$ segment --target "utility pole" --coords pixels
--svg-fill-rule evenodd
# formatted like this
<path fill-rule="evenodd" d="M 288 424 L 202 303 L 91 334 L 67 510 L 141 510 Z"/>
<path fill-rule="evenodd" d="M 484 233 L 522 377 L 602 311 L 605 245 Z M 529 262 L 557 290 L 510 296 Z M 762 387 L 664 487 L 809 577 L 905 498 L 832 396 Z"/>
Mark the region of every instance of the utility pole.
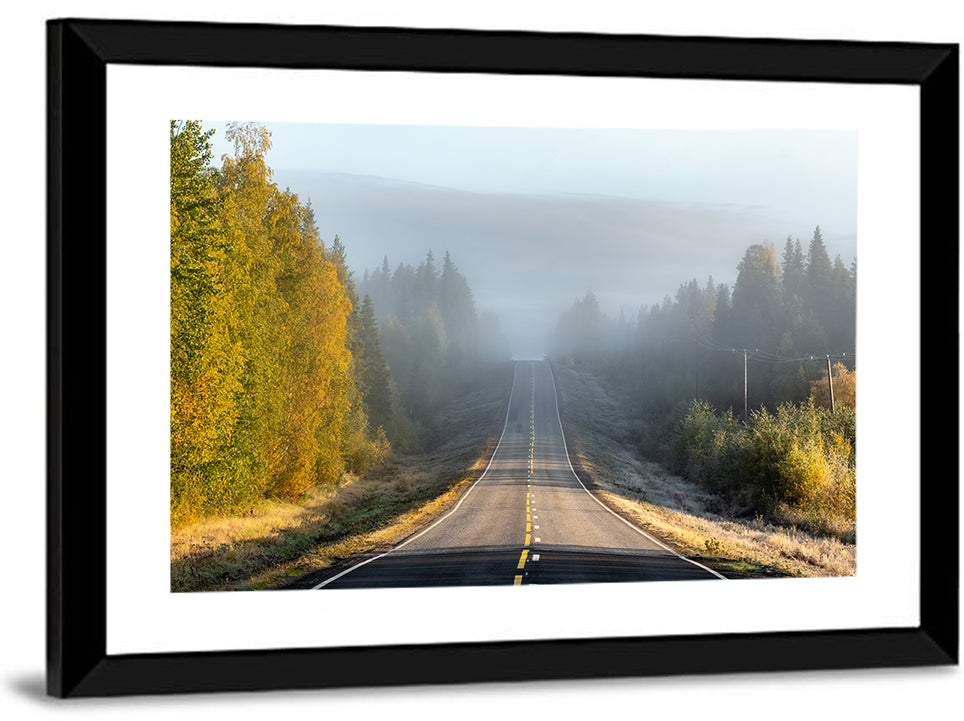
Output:
<path fill-rule="evenodd" d="M 744 417 L 745 421 L 748 421 L 748 403 L 747 380 L 747 349 L 743 348 L 743 353 L 744 387 Z"/>
<path fill-rule="evenodd" d="M 831 361 L 830 355 L 827 355 L 827 363 L 828 381 L 829 389 L 830 405 L 831 413 L 835 413 L 835 408 L 833 386 L 832 376 Z"/>

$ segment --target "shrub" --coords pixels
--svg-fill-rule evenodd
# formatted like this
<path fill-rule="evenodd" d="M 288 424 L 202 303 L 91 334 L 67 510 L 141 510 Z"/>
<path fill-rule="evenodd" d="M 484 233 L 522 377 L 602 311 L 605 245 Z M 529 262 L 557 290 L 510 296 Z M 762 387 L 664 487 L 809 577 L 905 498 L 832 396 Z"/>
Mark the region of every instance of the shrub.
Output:
<path fill-rule="evenodd" d="M 753 412 L 747 423 L 742 423 L 730 412 L 718 413 L 706 401 L 694 401 L 678 426 L 673 446 L 676 469 L 688 477 L 722 494 L 729 503 L 777 522 L 799 525 L 815 532 L 851 537 L 855 520 L 855 416 L 852 409 L 843 409 L 833 414 L 809 401 L 798 405 L 787 403 L 780 405 L 775 414 L 763 409 Z"/>
<path fill-rule="evenodd" d="M 729 438 L 738 427 L 731 413 L 719 415 L 707 401 L 697 400 L 692 403 L 688 412 L 681 421 L 674 445 L 674 452 L 677 468 L 693 479 L 711 486 L 717 485 Z"/>
<path fill-rule="evenodd" d="M 373 468 L 377 467 L 389 457 L 391 451 L 391 447 L 383 427 L 378 427 L 374 434 L 355 445 L 349 453 L 347 459 L 347 467 L 349 472 L 359 476 L 363 475 Z"/>

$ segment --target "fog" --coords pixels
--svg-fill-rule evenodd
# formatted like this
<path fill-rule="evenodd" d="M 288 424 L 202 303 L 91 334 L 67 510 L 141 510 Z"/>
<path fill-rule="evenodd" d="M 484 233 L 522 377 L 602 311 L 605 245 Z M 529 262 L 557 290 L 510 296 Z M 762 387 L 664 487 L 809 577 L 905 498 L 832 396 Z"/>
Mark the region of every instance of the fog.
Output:
<path fill-rule="evenodd" d="M 386 256 L 393 271 L 400 263 L 416 265 L 432 250 L 437 263 L 447 251 L 468 281 L 479 309 L 495 311 L 517 357 L 541 356 L 544 340 L 561 313 L 589 290 L 595 294 L 603 311 L 615 317 L 622 311 L 627 317 L 675 292 L 681 283 L 695 277 L 702 283 L 711 275 L 715 282 L 733 283 L 737 265 L 748 245 L 770 239 L 780 248 L 788 235 L 800 237 L 805 246 L 817 222 L 802 224 L 770 216 L 763 209 L 719 204 L 674 203 L 582 194 L 539 195 L 476 193 L 379 178 L 341 174 L 292 172 L 278 176 L 304 199 L 310 198 L 322 237 L 329 240 L 338 235 L 346 247 L 348 263 L 358 278 L 380 266 Z M 854 255 L 855 236 L 835 236 L 824 230 L 827 247 L 849 251 L 848 260 Z"/>
<path fill-rule="evenodd" d="M 817 224 L 832 257 L 839 254 L 847 265 L 856 257 L 856 133 L 785 131 L 596 131 L 575 129 L 451 128 L 271 124 L 273 148 L 266 157 L 278 183 L 310 201 L 321 236 L 328 242 L 338 235 L 346 248 L 348 263 L 358 279 L 387 260 L 392 271 L 401 263 L 418 265 L 431 250 L 438 264 L 447 251 L 470 285 L 478 310 L 496 313 L 517 357 L 540 356 L 548 333 L 573 300 L 592 290 L 606 314 L 634 316 L 640 308 L 674 295 L 680 284 L 693 278 L 733 284 L 742 255 L 751 244 L 770 241 L 781 251 L 788 236 L 800 239 L 805 248 Z"/>

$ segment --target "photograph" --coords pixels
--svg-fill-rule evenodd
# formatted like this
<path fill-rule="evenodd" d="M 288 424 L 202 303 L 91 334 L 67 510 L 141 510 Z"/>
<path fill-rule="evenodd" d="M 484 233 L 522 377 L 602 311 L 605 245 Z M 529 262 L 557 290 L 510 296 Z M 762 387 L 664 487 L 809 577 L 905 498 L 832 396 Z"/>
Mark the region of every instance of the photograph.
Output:
<path fill-rule="evenodd" d="M 275 693 L 353 700 L 358 692 L 454 699 L 465 683 L 494 694 L 522 685 L 693 690 L 736 701 L 713 676 L 796 675 L 851 680 L 957 664 L 959 494 L 946 457 L 959 428 L 944 415 L 958 348 L 941 327 L 957 324 L 959 72 L 957 42 L 845 32 L 742 34 L 722 20 L 680 33 L 660 25 L 515 21 L 502 26 L 390 15 L 351 22 L 337 13 L 237 19 L 213 13 L 182 17 L 45 17 L 45 298 L 45 328 L 45 698 Z"/>
<path fill-rule="evenodd" d="M 837 576 L 856 574 L 856 338 L 858 132 L 851 130 L 677 130 L 171 121 L 171 591 L 512 585 Z"/>

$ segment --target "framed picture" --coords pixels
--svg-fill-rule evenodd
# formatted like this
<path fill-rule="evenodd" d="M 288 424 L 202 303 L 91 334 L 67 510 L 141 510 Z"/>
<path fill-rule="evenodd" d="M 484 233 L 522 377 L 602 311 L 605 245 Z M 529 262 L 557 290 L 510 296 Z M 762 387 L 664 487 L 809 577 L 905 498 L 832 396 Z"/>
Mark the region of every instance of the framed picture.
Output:
<path fill-rule="evenodd" d="M 146 22 L 66 19 L 48 23 L 48 694 L 63 697 L 957 664 L 958 647 L 958 508 L 957 429 L 957 372 L 959 53 L 957 45 L 460 30 Z M 592 130 L 598 153 L 618 136 L 624 162 L 641 133 L 658 148 L 686 146 L 691 154 L 647 155 L 644 176 L 668 182 L 658 163 L 679 164 L 676 180 L 697 204 L 698 155 L 719 154 L 715 184 L 761 189 L 788 181 L 775 167 L 795 159 L 813 136 L 837 141 L 812 157 L 813 189 L 830 182 L 834 146 L 850 161 L 850 238 L 862 261 L 855 301 L 857 353 L 862 356 L 854 570 L 818 578 L 743 578 L 708 561 L 680 558 L 715 579 L 696 584 L 595 577 L 596 583 L 569 583 L 571 567 L 537 583 L 538 532 L 527 527 L 517 572 L 500 584 L 334 589 L 334 572 L 289 590 L 180 593 L 172 584 L 171 140 L 177 120 L 235 124 L 235 143 L 258 143 L 258 125 L 320 129 L 333 139 L 328 150 L 349 157 L 368 145 L 391 157 L 419 148 L 408 166 L 426 172 L 416 181 L 430 185 L 438 145 L 450 143 L 441 168 L 464 175 L 469 149 L 515 146 L 522 161 L 484 192 L 524 193 L 529 170 L 559 178 L 580 167 L 587 185 L 561 185 L 552 192 L 611 197 L 599 164 L 580 166 L 576 146 Z M 564 268 L 562 225 L 557 236 L 541 240 L 542 262 L 528 258 L 529 272 Z M 802 361 L 709 340 L 703 352 L 736 352 L 741 363 Z M 600 208 L 569 197 L 570 228 L 582 227 L 589 250 L 598 225 L 578 226 Z M 740 138 L 768 139 L 770 170 L 758 170 Z M 476 250 L 522 258 L 529 241 L 501 245 L 476 242 Z M 536 374 L 549 365 L 531 364 L 532 414 L 536 428 Z M 615 255 L 626 267 L 638 262 L 628 242 Z M 667 277 L 667 295 L 690 271 Z M 693 245 L 681 253 L 695 258 L 709 247 Z M 582 564 L 592 572 L 601 559 L 584 557 Z M 656 255 L 670 257 L 667 235 Z M 745 244 L 764 241 L 743 230 Z M 542 143 L 550 155 L 528 154 Z M 704 227 L 719 230 L 717 214 Z M 531 371 L 518 363 L 515 379 Z"/>

